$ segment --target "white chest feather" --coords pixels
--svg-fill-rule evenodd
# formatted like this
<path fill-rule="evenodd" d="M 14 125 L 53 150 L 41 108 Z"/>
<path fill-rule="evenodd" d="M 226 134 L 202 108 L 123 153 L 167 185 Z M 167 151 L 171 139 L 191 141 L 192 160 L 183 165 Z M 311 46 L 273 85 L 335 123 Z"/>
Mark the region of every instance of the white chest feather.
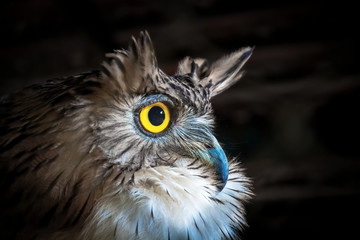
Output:
<path fill-rule="evenodd" d="M 206 239 L 223 239 L 233 237 L 233 229 L 241 227 L 245 224 L 243 213 L 243 201 L 247 199 L 250 193 L 247 188 L 248 180 L 244 177 L 236 164 L 230 164 L 229 180 L 225 188 L 217 194 L 216 189 L 209 178 L 204 178 L 200 171 L 178 168 L 164 167 L 164 166 L 139 170 L 135 175 L 134 185 L 128 190 L 119 189 L 119 191 L 102 199 L 98 204 L 97 211 L 88 222 L 83 234 L 84 239 Z"/>

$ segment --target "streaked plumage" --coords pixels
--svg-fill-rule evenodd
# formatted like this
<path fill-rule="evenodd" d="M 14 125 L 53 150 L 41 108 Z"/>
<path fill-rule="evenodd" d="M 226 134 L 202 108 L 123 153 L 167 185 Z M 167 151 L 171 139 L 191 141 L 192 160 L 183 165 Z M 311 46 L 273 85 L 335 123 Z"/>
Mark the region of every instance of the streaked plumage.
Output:
<path fill-rule="evenodd" d="M 243 202 L 250 198 L 249 183 L 236 160 L 228 160 L 212 132 L 214 122 L 210 99 L 236 82 L 242 75 L 241 69 L 252 53 L 252 48 L 243 48 L 209 66 L 205 60 L 186 58 L 179 64 L 178 71 L 174 76 L 165 75 L 158 67 L 150 37 L 145 31 L 137 40 L 133 38 L 127 50 L 118 50 L 108 54 L 101 70 L 31 86 L 15 94 L 2 98 L 0 110 L 0 186 L 1 190 L 0 239 L 227 239 L 235 236 L 237 230 L 245 225 Z M 147 114 L 141 114 L 148 105 Z"/>

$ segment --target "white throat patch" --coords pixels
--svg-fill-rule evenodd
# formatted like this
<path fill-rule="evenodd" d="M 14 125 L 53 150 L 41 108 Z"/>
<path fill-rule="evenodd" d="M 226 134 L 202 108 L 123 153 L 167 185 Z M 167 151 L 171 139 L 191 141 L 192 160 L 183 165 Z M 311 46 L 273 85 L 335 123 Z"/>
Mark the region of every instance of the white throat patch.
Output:
<path fill-rule="evenodd" d="M 133 186 L 128 190 L 120 190 L 116 193 L 105 197 L 99 202 L 96 213 L 89 219 L 83 233 L 84 239 L 200 239 L 224 239 L 234 235 L 234 230 L 245 226 L 243 201 L 247 200 L 251 194 L 248 188 L 248 179 L 242 175 L 241 170 L 236 164 L 231 163 L 229 167 L 229 177 L 226 187 L 219 193 L 215 194 L 216 189 L 210 178 L 201 177 L 201 171 L 162 166 L 142 169 L 136 172 Z"/>

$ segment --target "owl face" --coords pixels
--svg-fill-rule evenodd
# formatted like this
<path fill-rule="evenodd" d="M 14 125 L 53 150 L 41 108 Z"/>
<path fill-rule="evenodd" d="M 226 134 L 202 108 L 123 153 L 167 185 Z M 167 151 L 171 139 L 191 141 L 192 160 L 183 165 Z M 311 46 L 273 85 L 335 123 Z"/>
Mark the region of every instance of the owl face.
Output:
<path fill-rule="evenodd" d="M 180 64 L 178 72 L 173 76 L 169 76 L 162 72 L 158 67 L 150 37 L 147 33 L 142 33 L 139 40 L 133 39 L 128 51 L 119 51 L 112 54 L 107 54 L 108 61 L 103 64 L 103 78 L 121 87 L 114 95 L 118 101 L 110 104 L 116 104 L 117 113 L 111 109 L 111 116 L 105 119 L 99 126 L 105 125 L 108 132 L 102 132 L 102 127 L 99 128 L 99 140 L 104 136 L 112 142 L 100 140 L 104 152 L 110 153 L 109 157 L 129 170 L 134 170 L 144 167 L 151 167 L 161 165 L 171 166 L 178 164 L 188 164 L 196 162 L 200 162 L 206 166 L 211 174 L 215 174 L 216 186 L 220 192 L 226 184 L 228 176 L 228 161 L 224 152 L 212 133 L 213 118 L 210 100 L 213 96 L 221 92 L 237 80 L 241 75 L 240 69 L 251 54 L 251 48 L 245 48 L 225 59 L 215 64 L 209 69 L 205 60 L 187 58 Z M 180 160 L 190 158 L 189 162 Z M 114 127 L 108 131 L 109 125 Z M 138 146 L 134 150 L 131 146 Z"/>
<path fill-rule="evenodd" d="M 117 50 L 106 55 L 101 71 L 50 81 L 44 84 L 32 86 L 9 98 L 0 107 L 0 119 L 2 135 L 0 139 L 0 173 L 1 206 L 5 206 L 0 212 L 0 239 L 15 235 L 17 239 L 228 239 L 234 237 L 237 230 L 245 225 L 243 202 L 250 198 L 249 182 L 235 159 L 228 159 L 213 133 L 214 119 L 212 112 L 211 99 L 225 90 L 242 76 L 241 69 L 252 53 L 252 48 L 243 48 L 210 65 L 203 59 L 186 58 L 180 62 L 176 74 L 169 76 L 159 69 L 150 36 L 145 32 L 137 39 L 133 38 L 127 50 Z"/>

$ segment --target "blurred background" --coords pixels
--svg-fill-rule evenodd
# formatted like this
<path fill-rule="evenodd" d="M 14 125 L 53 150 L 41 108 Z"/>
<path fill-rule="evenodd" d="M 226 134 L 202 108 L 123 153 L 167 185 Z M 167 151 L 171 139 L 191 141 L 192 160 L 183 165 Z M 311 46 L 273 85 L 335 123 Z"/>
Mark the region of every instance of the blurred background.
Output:
<path fill-rule="evenodd" d="M 148 30 L 152 38 L 161 68 L 170 75 L 176 71 L 177 62 L 186 56 L 202 57 L 214 60 L 244 46 L 255 46 L 254 54 L 245 66 L 246 73 L 243 79 L 225 93 L 216 97 L 213 102 L 217 119 L 216 133 L 227 154 L 240 157 L 248 176 L 252 178 L 255 196 L 246 206 L 249 225 L 241 235 L 243 239 L 346 239 L 358 235 L 360 194 L 359 107 L 360 99 L 359 36 L 359 20 L 357 8 L 343 2 L 331 3 L 324 1 L 232 1 L 228 0 L 166 1 L 94 0 L 90 1 L 46 0 L 1 1 L 0 18 L 1 37 L 0 42 L 0 94 L 11 93 L 31 84 L 44 81 L 50 78 L 66 76 L 99 68 L 105 53 L 120 48 L 126 48 L 131 35 L 138 36 L 140 30 Z"/>

